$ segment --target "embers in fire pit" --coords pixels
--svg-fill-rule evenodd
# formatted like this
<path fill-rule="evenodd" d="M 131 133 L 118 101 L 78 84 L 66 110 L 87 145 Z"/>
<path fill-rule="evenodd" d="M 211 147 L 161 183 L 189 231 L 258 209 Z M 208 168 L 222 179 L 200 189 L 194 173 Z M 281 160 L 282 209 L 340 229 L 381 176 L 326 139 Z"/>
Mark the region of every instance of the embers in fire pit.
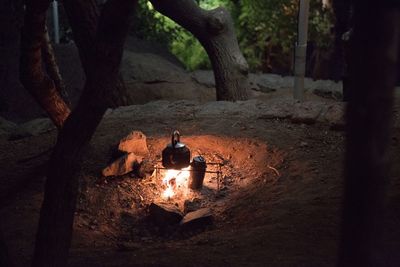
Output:
<path fill-rule="evenodd" d="M 185 196 L 187 193 L 187 184 L 189 179 L 190 173 L 190 166 L 180 170 L 170 169 L 166 169 L 164 175 L 162 179 L 162 183 L 165 187 L 164 192 L 163 190 L 162 197 L 165 199 L 169 199 L 173 197 L 177 194 L 182 194 Z"/>

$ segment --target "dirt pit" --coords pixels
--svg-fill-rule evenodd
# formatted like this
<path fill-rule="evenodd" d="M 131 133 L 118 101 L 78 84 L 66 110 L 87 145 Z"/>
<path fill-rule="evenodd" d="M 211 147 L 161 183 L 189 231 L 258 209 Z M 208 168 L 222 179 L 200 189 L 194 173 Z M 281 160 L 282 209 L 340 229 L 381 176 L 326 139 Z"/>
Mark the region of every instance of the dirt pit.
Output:
<path fill-rule="evenodd" d="M 146 105 L 125 107 L 109 113 L 100 124 L 82 160 L 82 169 L 80 173 L 80 191 L 74 225 L 68 266 L 136 266 L 166 267 L 201 266 L 289 266 L 336 266 L 342 210 L 343 178 L 344 132 L 332 130 L 330 126 L 322 121 L 309 125 L 293 123 L 290 119 L 280 119 L 263 116 L 268 110 L 268 105 L 247 101 L 240 103 L 215 102 L 201 106 L 188 102 L 159 102 Z M 209 162 L 224 162 L 221 188 L 218 192 L 212 175 L 206 177 L 203 191 L 183 199 L 173 199 L 173 205 L 188 201 L 194 208 L 209 207 L 214 217 L 214 223 L 202 231 L 181 232 L 178 227 L 171 227 L 163 230 L 148 220 L 148 204 L 160 201 L 161 181 L 150 176 L 142 179 L 128 176 L 103 179 L 100 173 L 112 156 L 111 148 L 133 130 L 140 130 L 146 135 L 151 159 L 159 162 L 162 149 L 170 142 L 170 134 L 176 129 L 182 133 L 181 140 L 192 150 L 192 157 L 202 153 Z M 16 266 L 30 266 L 42 200 L 48 159 L 55 142 L 57 132 L 53 131 L 39 136 L 0 142 L 0 224 L 0 228 Z M 387 266 L 399 266 L 400 228 L 400 167 L 399 118 L 397 114 L 390 149 L 393 163 L 387 197 L 386 213 L 382 220 L 385 229 L 381 254 L 391 263 Z"/>
<path fill-rule="evenodd" d="M 167 189 L 163 180 L 166 170 L 159 169 L 143 178 L 135 177 L 132 173 L 121 177 L 111 178 L 84 176 L 75 223 L 76 228 L 86 228 L 106 234 L 108 240 L 104 242 L 116 242 L 116 246 L 125 247 L 127 242 L 131 244 L 137 242 L 176 239 L 185 239 L 207 229 L 182 230 L 179 225 L 161 224 L 155 224 L 149 217 L 149 207 L 151 203 L 173 206 L 183 214 L 203 208 L 210 208 L 214 222 L 210 227 L 217 227 L 224 222 L 227 210 L 250 190 L 256 188 L 261 184 L 273 181 L 279 177 L 280 173 L 277 169 L 283 161 L 283 153 L 268 147 L 264 142 L 242 138 L 237 138 L 208 135 L 183 136 L 181 140 L 191 151 L 191 158 L 199 155 L 203 156 L 208 164 L 202 190 L 190 190 L 185 183 L 181 188 L 175 188 L 175 196 L 167 197 L 162 193 Z M 171 139 L 164 137 L 160 138 L 148 137 L 148 145 L 150 152 L 149 160 L 160 166 L 161 152 Z M 221 171 L 221 176 L 216 172 Z"/>

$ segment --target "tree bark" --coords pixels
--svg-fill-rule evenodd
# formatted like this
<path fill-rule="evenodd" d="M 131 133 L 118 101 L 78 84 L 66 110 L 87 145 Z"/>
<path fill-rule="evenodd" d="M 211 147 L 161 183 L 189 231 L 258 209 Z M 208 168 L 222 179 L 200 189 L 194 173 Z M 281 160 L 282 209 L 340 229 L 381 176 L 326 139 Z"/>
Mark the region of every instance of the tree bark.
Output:
<path fill-rule="evenodd" d="M 14 265 L 11 258 L 10 257 L 8 250 L 3 234 L 0 231 L 0 266 L 12 267 Z"/>
<path fill-rule="evenodd" d="M 201 9 L 195 1 L 191 0 L 150 0 L 157 11 L 170 18 L 189 31 L 197 38 L 205 49 L 212 63 L 216 85 L 216 96 L 217 100 L 225 100 L 232 101 L 248 99 L 248 65 L 239 48 L 234 29 L 234 25 L 231 17 L 229 13 L 226 9 L 221 7 L 211 10 L 207 10 Z"/>
<path fill-rule="evenodd" d="M 83 1 L 77 0 L 64 0 L 63 3 L 69 22 L 73 31 L 74 40 L 78 48 L 79 53 L 82 65 L 86 76 L 88 76 L 88 72 L 90 71 L 91 65 L 89 58 L 92 56 L 99 16 L 100 12 L 96 0 L 87 0 Z M 117 107 L 131 104 L 132 100 L 127 93 L 127 89 L 121 75 L 119 77 L 112 94 L 109 98 L 109 107 Z"/>
<path fill-rule="evenodd" d="M 347 138 L 345 164 L 345 185 L 342 236 L 339 251 L 339 266 L 386 266 L 379 254 L 383 227 L 382 223 L 386 185 L 388 181 L 389 162 L 388 153 L 396 72 L 398 57 L 400 14 L 398 8 L 386 7 L 383 2 L 356 1 L 354 19 L 355 24 L 350 56 L 349 69 L 352 87 L 347 113 Z"/>
<path fill-rule="evenodd" d="M 47 27 L 46 25 L 45 30 L 44 39 L 42 45 L 42 56 L 46 70 L 49 76 L 53 81 L 56 89 L 66 104 L 70 106 L 71 102 L 69 101 L 68 94 L 66 90 L 66 86 L 62 78 L 56 59 L 52 45 L 50 39 Z"/>
<path fill-rule="evenodd" d="M 333 67 L 332 68 L 332 76 L 334 80 L 338 81 L 342 79 L 346 74 L 346 61 L 344 47 L 343 34 L 349 30 L 351 26 L 351 12 L 352 0 L 333 0 L 332 2 L 333 12 L 335 17 L 334 34 L 334 50 L 332 54 Z"/>
<path fill-rule="evenodd" d="M 64 101 L 58 92 L 54 84 L 53 80 L 49 78 L 42 68 L 42 46 L 45 32 L 46 12 L 51 1 L 45 0 L 41 1 L 37 0 L 35 1 L 27 1 L 26 6 L 24 24 L 22 29 L 21 42 L 20 71 L 20 79 L 25 88 L 32 94 L 37 101 L 45 110 L 56 126 L 60 129 L 66 119 L 70 115 L 70 110 L 68 106 Z"/>
<path fill-rule="evenodd" d="M 72 228 L 78 190 L 78 173 L 80 165 L 80 159 L 84 149 L 88 144 L 108 105 L 108 99 L 112 94 L 119 76 L 119 67 L 122 57 L 124 41 L 129 27 L 130 15 L 133 11 L 134 1 L 130 0 L 109 0 L 102 11 L 94 40 L 93 52 L 86 58 L 87 70 L 87 78 L 83 92 L 77 107 L 71 114 L 60 133 L 50 161 L 45 188 L 45 195 L 41 211 L 32 266 L 42 267 L 51 266 L 67 266 L 68 252 L 71 242 Z M 79 27 L 85 25 L 75 25 Z"/>

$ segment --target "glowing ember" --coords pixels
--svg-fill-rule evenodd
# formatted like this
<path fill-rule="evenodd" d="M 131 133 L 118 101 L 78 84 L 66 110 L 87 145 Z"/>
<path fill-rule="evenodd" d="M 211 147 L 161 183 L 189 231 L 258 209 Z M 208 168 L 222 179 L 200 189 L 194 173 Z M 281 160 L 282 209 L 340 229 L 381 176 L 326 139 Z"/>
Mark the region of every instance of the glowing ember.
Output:
<path fill-rule="evenodd" d="M 183 193 L 186 193 L 188 181 L 190 174 L 190 165 L 189 167 L 178 170 L 169 169 L 165 171 L 165 174 L 163 179 L 162 182 L 166 187 L 166 188 L 162 193 L 162 197 L 165 199 L 169 199 L 176 195 L 177 192 L 180 191 Z"/>

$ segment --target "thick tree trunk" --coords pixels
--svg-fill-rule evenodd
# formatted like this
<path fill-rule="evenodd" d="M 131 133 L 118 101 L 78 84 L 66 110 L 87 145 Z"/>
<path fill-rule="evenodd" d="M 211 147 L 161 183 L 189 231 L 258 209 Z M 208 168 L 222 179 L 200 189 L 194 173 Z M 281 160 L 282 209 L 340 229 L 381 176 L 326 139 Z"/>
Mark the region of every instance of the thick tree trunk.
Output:
<path fill-rule="evenodd" d="M 5 242 L 3 234 L 0 231 L 0 266 L 10 267 L 14 266 L 14 265 L 11 258 L 10 257 L 7 246 Z"/>
<path fill-rule="evenodd" d="M 91 65 L 89 58 L 92 56 L 99 16 L 99 9 L 96 0 L 88 0 L 84 1 L 76 0 L 64 0 L 63 4 L 68 17 L 69 22 L 73 30 L 74 40 L 78 48 L 81 61 L 86 76 L 88 76 L 88 72 L 90 71 Z M 132 103 L 132 101 L 127 93 L 127 89 L 121 75 L 119 77 L 112 94 L 109 98 L 109 107 L 114 107 L 128 105 Z"/>
<path fill-rule="evenodd" d="M 109 0 L 102 11 L 92 49 L 92 53 L 86 58 L 87 70 L 87 78 L 84 90 L 77 106 L 68 119 L 60 133 L 49 164 L 43 204 L 41 211 L 33 261 L 33 266 L 41 267 L 50 266 L 67 266 L 68 252 L 71 242 L 72 228 L 78 190 L 78 172 L 80 164 L 80 159 L 84 149 L 90 140 L 107 107 L 109 98 L 113 93 L 115 85 L 118 80 L 119 67 L 122 57 L 124 40 L 128 31 L 129 17 L 133 10 L 134 0 Z M 85 25 L 75 25 L 79 28 Z"/>
<path fill-rule="evenodd" d="M 349 68 L 352 86 L 351 95 L 347 112 L 347 137 L 345 165 L 345 187 L 342 237 L 340 245 L 339 266 L 386 266 L 379 256 L 379 250 L 381 242 L 385 189 L 388 178 L 389 165 L 388 152 L 392 114 L 393 98 L 399 43 L 399 27 L 400 23 L 399 10 L 391 7 L 386 7 L 380 2 L 366 2 L 361 0 L 356 3 L 354 20 L 355 24 L 350 57 Z"/>
<path fill-rule="evenodd" d="M 43 1 L 27 1 L 26 6 L 24 24 L 22 29 L 21 42 L 20 73 L 20 79 L 25 88 L 34 96 L 37 101 L 45 110 L 54 123 L 60 129 L 70 113 L 70 109 L 58 92 L 54 84 L 53 80 L 49 78 L 43 70 L 42 63 L 42 50 L 41 50 L 44 39 L 45 30 L 46 14 L 50 1 L 47 0 Z"/>
<path fill-rule="evenodd" d="M 232 101 L 249 99 L 247 90 L 248 84 L 248 65 L 239 48 L 234 29 L 234 25 L 231 17 L 228 11 L 224 8 L 220 7 L 213 10 L 202 10 L 194 0 L 150 0 L 157 11 L 170 18 L 189 31 L 197 38 L 205 49 L 212 63 L 216 85 L 216 94 L 217 100 L 228 100 Z"/>
<path fill-rule="evenodd" d="M 64 101 L 70 106 L 71 104 L 68 97 L 68 93 L 67 93 L 65 84 L 60 73 L 60 72 L 56 59 L 47 28 L 48 27 L 45 27 L 45 31 L 44 38 L 42 45 L 42 56 L 46 70 L 49 76 L 53 81 L 56 89 L 61 96 Z"/>

